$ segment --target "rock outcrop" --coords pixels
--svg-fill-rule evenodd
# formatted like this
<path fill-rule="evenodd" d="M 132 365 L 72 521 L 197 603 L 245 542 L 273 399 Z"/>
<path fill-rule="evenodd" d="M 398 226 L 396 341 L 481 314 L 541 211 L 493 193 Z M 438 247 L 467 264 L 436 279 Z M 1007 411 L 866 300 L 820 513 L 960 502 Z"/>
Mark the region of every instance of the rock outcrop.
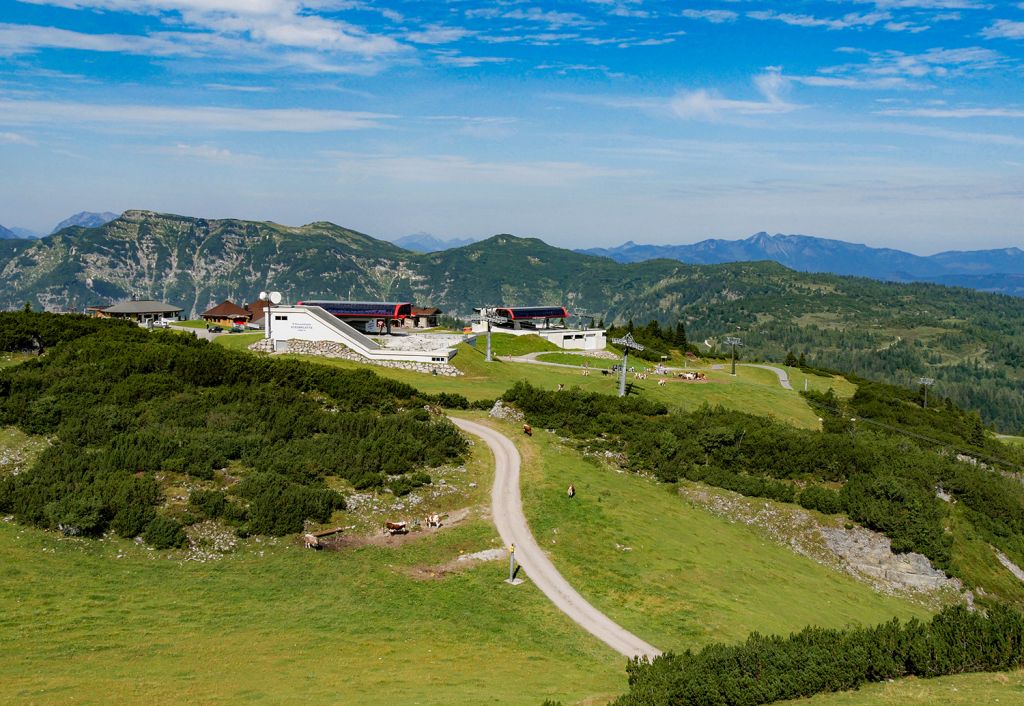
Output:
<path fill-rule="evenodd" d="M 354 362 L 388 368 L 407 370 L 436 375 L 454 377 L 463 375 L 462 371 L 448 363 L 427 363 L 403 361 L 383 361 L 368 359 L 340 344 L 326 341 L 309 341 L 292 339 L 287 342 L 287 352 L 292 354 L 307 355 L 350 360 Z M 275 352 L 269 339 L 262 339 L 249 346 L 250 350 L 267 353 Z"/>

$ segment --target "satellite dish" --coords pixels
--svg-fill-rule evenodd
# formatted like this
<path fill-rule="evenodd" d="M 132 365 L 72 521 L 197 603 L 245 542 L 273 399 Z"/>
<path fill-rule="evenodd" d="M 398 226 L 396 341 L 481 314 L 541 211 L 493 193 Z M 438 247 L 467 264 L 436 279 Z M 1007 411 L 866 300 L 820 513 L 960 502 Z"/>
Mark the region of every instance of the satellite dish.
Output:
<path fill-rule="evenodd" d="M 269 294 L 265 291 L 261 291 L 259 294 L 259 299 L 262 300 L 266 300 Z"/>
<path fill-rule="evenodd" d="M 269 298 L 272 304 L 277 305 L 282 301 L 282 297 L 281 293 L 277 291 L 269 292 Z"/>

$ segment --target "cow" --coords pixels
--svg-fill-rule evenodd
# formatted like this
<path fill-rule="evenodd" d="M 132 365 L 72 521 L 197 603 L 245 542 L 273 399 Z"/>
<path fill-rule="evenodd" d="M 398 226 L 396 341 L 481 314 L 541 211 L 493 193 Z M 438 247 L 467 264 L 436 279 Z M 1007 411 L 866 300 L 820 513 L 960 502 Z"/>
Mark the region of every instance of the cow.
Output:
<path fill-rule="evenodd" d="M 310 549 L 320 549 L 321 545 L 319 539 L 314 534 L 310 533 L 306 533 L 303 537 L 304 543 L 305 548 Z"/>
<path fill-rule="evenodd" d="M 573 484 L 570 484 L 567 489 L 567 494 L 568 498 L 573 498 L 575 495 L 575 488 Z"/>
<path fill-rule="evenodd" d="M 523 426 L 523 430 L 524 434 L 528 436 L 532 436 L 532 427 L 528 424 L 524 424 Z"/>
<path fill-rule="evenodd" d="M 664 386 L 666 384 L 666 380 L 663 378 L 661 379 L 659 379 L 657 384 L 660 386 Z"/>

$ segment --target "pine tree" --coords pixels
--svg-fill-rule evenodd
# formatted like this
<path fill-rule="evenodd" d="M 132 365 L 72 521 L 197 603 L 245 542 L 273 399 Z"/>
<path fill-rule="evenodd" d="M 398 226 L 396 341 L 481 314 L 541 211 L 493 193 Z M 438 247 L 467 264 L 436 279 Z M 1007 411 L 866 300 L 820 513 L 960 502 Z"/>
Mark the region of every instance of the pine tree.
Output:
<path fill-rule="evenodd" d="M 672 341 L 680 350 L 685 351 L 688 346 L 688 342 L 685 328 L 685 324 L 681 319 L 677 324 L 674 336 Z"/>
<path fill-rule="evenodd" d="M 652 319 L 645 328 L 645 332 L 649 338 L 659 339 L 663 336 L 659 324 L 656 319 Z"/>
<path fill-rule="evenodd" d="M 807 366 L 805 365 L 807 365 L 805 356 L 803 352 L 801 352 L 797 362 L 798 367 L 802 368 Z"/>
<path fill-rule="evenodd" d="M 789 351 L 785 359 L 784 365 L 791 367 L 795 367 L 799 365 L 799 361 L 793 351 Z"/>

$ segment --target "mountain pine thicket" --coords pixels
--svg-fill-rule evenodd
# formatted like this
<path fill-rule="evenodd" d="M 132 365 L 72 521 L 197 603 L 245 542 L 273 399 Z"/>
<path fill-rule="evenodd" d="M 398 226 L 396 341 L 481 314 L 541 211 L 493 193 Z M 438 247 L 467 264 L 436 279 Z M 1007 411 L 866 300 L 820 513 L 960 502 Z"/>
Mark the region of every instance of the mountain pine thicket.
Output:
<path fill-rule="evenodd" d="M 288 301 L 311 298 L 407 300 L 443 309 L 453 320 L 468 317 L 476 305 L 560 304 L 587 311 L 608 324 L 657 321 L 665 329 L 684 323 L 687 341 L 705 352 L 725 335 L 739 335 L 744 343 L 743 356 L 782 362 L 791 351 L 812 366 L 838 369 L 909 387 L 921 376 L 936 378 L 935 392 L 981 414 L 984 423 L 1008 434 L 1024 430 L 1024 299 L 929 284 L 896 284 L 861 278 L 796 272 L 769 261 L 697 266 L 664 259 L 624 264 L 547 245 L 540 240 L 502 235 L 443 252 L 419 254 L 327 222 L 297 227 L 236 220 L 211 220 L 131 210 L 99 229 L 70 228 L 40 241 L 0 241 L 0 308 L 16 309 L 29 299 L 35 307 L 63 311 L 135 297 L 162 299 L 183 307 L 191 317 L 226 298 L 245 304 L 267 287 L 283 291 Z"/>

